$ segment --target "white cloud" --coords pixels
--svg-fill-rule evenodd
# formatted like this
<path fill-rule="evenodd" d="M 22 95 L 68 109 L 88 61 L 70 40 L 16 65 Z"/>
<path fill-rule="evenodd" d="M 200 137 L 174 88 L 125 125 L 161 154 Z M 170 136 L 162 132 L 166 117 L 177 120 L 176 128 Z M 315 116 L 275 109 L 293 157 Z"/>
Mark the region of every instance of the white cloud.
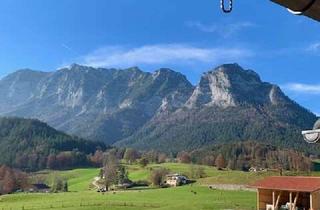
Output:
<path fill-rule="evenodd" d="M 155 45 L 149 45 L 133 48 L 127 48 L 118 46 L 101 48 L 87 55 L 81 57 L 79 63 L 90 66 L 97 67 L 126 67 L 144 64 L 168 64 L 172 63 L 176 64 L 183 63 L 183 64 L 204 63 L 216 64 L 226 62 L 239 62 L 243 59 L 253 56 L 253 52 L 247 49 L 239 48 L 225 48 L 221 47 L 211 48 L 205 48 L 182 44 L 159 44 Z"/>
<path fill-rule="evenodd" d="M 307 51 L 316 53 L 320 52 L 320 42 L 316 42 L 311 44 L 307 47 Z"/>
<path fill-rule="evenodd" d="M 290 84 L 283 85 L 283 88 L 289 91 L 296 92 L 296 93 L 311 94 L 320 94 L 320 84 L 311 84 L 293 83 L 288 83 Z"/>
<path fill-rule="evenodd" d="M 203 32 L 212 33 L 216 33 L 221 36 L 225 38 L 227 38 L 233 35 L 246 28 L 254 27 L 256 25 L 250 22 L 239 22 L 228 24 L 220 24 L 222 23 L 216 24 L 204 24 L 200 22 L 196 21 L 188 21 L 190 22 L 186 22 L 186 25 L 191 28 L 195 28 Z"/>

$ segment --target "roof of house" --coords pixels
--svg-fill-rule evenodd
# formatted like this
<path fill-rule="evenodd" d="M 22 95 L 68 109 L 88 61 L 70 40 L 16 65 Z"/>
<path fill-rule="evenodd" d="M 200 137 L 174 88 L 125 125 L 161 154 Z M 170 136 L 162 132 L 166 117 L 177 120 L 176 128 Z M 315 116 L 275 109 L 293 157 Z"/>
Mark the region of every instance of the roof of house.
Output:
<path fill-rule="evenodd" d="M 312 192 L 320 190 L 320 177 L 312 177 L 292 176 L 275 176 L 271 177 L 268 177 L 262 180 L 258 181 L 254 184 L 251 186 L 260 189 L 280 190 L 289 191 L 310 192 Z"/>
<path fill-rule="evenodd" d="M 177 174 L 169 174 L 165 176 L 168 177 L 172 177 L 183 178 L 187 179 L 187 177 L 183 175 Z"/>
<path fill-rule="evenodd" d="M 38 184 L 33 184 L 33 188 L 34 187 L 41 190 L 42 189 L 50 189 L 50 188 L 48 185 L 44 184 L 40 184 L 42 183 Z"/>

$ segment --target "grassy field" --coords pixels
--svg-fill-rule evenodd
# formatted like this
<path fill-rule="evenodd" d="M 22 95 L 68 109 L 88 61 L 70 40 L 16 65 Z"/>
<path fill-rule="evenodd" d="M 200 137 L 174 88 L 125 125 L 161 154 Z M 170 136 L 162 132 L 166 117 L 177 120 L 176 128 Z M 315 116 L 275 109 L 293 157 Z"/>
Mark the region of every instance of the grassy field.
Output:
<path fill-rule="evenodd" d="M 92 210 L 108 209 L 112 210 L 129 209 L 135 210 L 146 209 L 161 209 L 165 210 L 180 209 L 186 210 L 211 209 L 255 209 L 256 198 L 254 192 L 242 191 L 226 191 L 209 189 L 206 185 L 213 184 L 248 184 L 267 176 L 278 174 L 274 172 L 249 173 L 237 171 L 219 171 L 213 167 L 203 166 L 207 177 L 198 179 L 196 184 L 176 188 L 158 189 L 136 189 L 113 193 L 113 192 L 102 194 L 89 187 L 93 179 L 99 173 L 99 169 L 80 169 L 65 171 L 42 171 L 36 175 L 46 179 L 49 184 L 51 179 L 57 175 L 68 179 L 69 187 L 70 192 L 66 193 L 46 194 L 27 194 L 23 193 L 3 196 L 0 197 L 0 210 L 54 209 L 77 210 L 75 209 Z M 170 171 L 189 175 L 191 165 L 186 164 L 170 163 L 149 165 L 145 168 L 135 165 L 128 165 L 129 176 L 133 181 L 142 180 L 147 180 L 151 169 L 162 167 L 169 169 Z"/>
<path fill-rule="evenodd" d="M 279 175 L 279 173 L 270 171 L 266 172 L 248 173 L 249 172 L 238 171 L 218 170 L 214 167 L 206 166 L 199 166 L 204 168 L 205 173 L 206 177 L 197 180 L 197 185 L 224 184 L 239 184 L 244 185 L 251 184 L 267 176 Z M 135 165 L 127 165 L 129 172 L 129 178 L 134 181 L 141 180 L 147 180 L 151 169 L 155 169 L 161 167 L 167 168 L 172 172 L 186 175 L 190 177 L 190 170 L 191 166 L 190 164 L 172 163 L 166 163 L 162 164 L 153 164 L 143 169 L 139 166 Z M 295 175 L 291 172 L 287 172 L 286 175 Z"/>
<path fill-rule="evenodd" d="M 69 191 L 74 192 L 85 191 L 90 189 L 91 183 L 94 177 L 98 176 L 99 172 L 100 169 L 92 168 L 88 168 L 90 169 L 78 169 L 63 171 L 42 171 L 38 173 L 37 174 L 38 177 L 43 175 L 45 182 L 50 186 L 53 179 L 53 177 L 58 176 L 68 180 L 69 190 Z"/>
<path fill-rule="evenodd" d="M 186 210 L 213 209 L 254 209 L 255 205 L 255 193 L 251 192 L 244 192 L 211 190 L 207 187 L 195 186 L 184 186 L 184 187 L 165 189 L 135 190 L 126 191 L 126 192 L 107 193 L 103 195 L 92 191 L 86 191 L 65 193 L 49 194 L 21 194 L 9 195 L 0 197 L 0 209 L 8 210 L 47 209 L 70 209 L 74 210 L 79 209 L 88 210 L 109 209 L 113 210 L 120 209 L 131 209 L 135 210 L 144 209 L 161 209 L 165 210 L 180 209 Z"/>

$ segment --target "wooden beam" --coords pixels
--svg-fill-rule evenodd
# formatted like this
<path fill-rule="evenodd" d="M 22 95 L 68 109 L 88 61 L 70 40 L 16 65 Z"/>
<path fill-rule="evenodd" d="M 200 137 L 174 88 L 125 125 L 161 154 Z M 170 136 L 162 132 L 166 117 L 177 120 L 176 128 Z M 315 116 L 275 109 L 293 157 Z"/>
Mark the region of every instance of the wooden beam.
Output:
<path fill-rule="evenodd" d="M 282 193 L 283 192 L 280 192 L 277 197 L 276 204 L 275 205 L 275 209 L 278 209 L 279 204 Z"/>
<path fill-rule="evenodd" d="M 281 5 L 294 11 L 300 11 L 310 4 L 313 0 L 271 0 L 271 1 Z M 307 11 L 303 12 L 303 16 L 304 15 L 318 21 L 320 21 L 320 0 L 316 0 L 314 3 Z"/>
<path fill-rule="evenodd" d="M 293 210 L 292 207 L 292 192 L 290 192 L 289 198 L 290 202 L 289 200 L 290 204 L 290 206 L 289 210 Z"/>
<path fill-rule="evenodd" d="M 299 192 L 297 192 L 294 200 L 293 209 L 297 208 L 296 207 L 297 201 L 299 196 Z"/>
<path fill-rule="evenodd" d="M 313 205 L 313 197 L 311 192 L 310 194 L 310 210 L 314 210 Z"/>
<path fill-rule="evenodd" d="M 272 194 L 272 198 L 273 204 L 272 202 L 273 208 L 273 210 L 275 209 L 275 191 L 273 191 Z"/>

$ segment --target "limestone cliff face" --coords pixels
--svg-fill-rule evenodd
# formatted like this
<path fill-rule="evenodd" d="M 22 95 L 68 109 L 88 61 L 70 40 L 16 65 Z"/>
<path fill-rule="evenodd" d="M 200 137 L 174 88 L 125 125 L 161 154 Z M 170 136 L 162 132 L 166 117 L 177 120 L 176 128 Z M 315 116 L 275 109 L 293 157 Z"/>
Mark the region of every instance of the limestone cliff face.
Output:
<path fill-rule="evenodd" d="M 16 72 L 2 79 L 0 83 L 0 112 L 5 112 L 19 106 L 20 105 L 26 103 L 34 98 L 36 94 L 36 90 L 40 81 L 48 75 L 49 73 L 35 71 L 28 69 L 24 69 Z"/>
<path fill-rule="evenodd" d="M 96 140 L 101 140 L 109 144 L 113 144 L 120 141 L 121 145 L 151 148 L 161 147 L 170 143 L 176 147 L 186 147 L 195 148 L 223 140 L 238 139 L 243 140 L 269 138 L 269 133 L 273 134 L 272 138 L 283 138 L 284 135 L 293 136 L 291 131 L 311 127 L 315 120 L 315 116 L 288 98 L 278 86 L 262 81 L 257 73 L 251 70 L 245 70 L 237 64 L 225 64 L 203 74 L 198 85 L 193 86 L 184 75 L 167 68 L 163 68 L 151 73 L 143 71 L 136 67 L 125 69 L 113 69 L 95 68 L 74 64 L 68 68 L 64 68 L 53 72 L 42 72 L 25 69 L 16 72 L 0 80 L 0 115 L 33 118 L 37 118 L 60 130 L 83 137 Z"/>
<path fill-rule="evenodd" d="M 139 68 L 135 67 L 127 69 L 112 69 L 94 68 L 75 64 L 68 68 L 64 68 L 54 72 L 40 72 L 29 70 L 20 70 L 6 77 L 0 81 L 1 92 L 0 99 L 0 113 L 4 115 L 37 118 L 48 123 L 58 129 L 85 137 L 106 141 L 108 143 L 112 143 L 125 137 L 132 134 L 137 129 L 158 113 L 171 111 L 181 107 L 186 101 L 190 97 L 193 87 L 184 75 L 169 69 L 160 69 L 152 73 L 143 72 Z"/>
<path fill-rule="evenodd" d="M 271 103 L 272 104 L 281 103 L 285 103 L 289 100 L 281 91 L 279 87 L 266 82 L 262 82 L 258 74 L 251 70 L 244 70 L 237 64 L 228 64 L 220 66 L 215 69 L 204 74 L 201 79 L 199 84 L 196 87 L 192 95 L 188 100 L 186 104 L 187 107 L 192 108 L 204 106 L 208 106 L 231 107 L 238 106 L 242 104 L 254 104 L 259 105 Z"/>
<path fill-rule="evenodd" d="M 203 74 L 198 85 L 196 85 L 191 95 L 182 107 L 173 111 L 169 114 L 159 114 L 154 117 L 140 129 L 132 135 L 125 139 L 117 143 L 117 145 L 148 149 L 159 148 L 165 151 L 177 152 L 182 150 L 198 148 L 212 144 L 222 144 L 234 141 L 252 140 L 266 142 L 279 146 L 296 148 L 311 150 L 304 142 L 299 132 L 305 128 L 311 127 L 316 118 L 316 116 L 287 97 L 278 86 L 262 81 L 257 73 L 251 70 L 245 70 L 237 64 L 225 64 Z"/>
<path fill-rule="evenodd" d="M 196 87 L 192 95 L 188 101 L 186 105 L 191 108 L 202 106 L 211 106 L 215 105 L 224 107 L 231 106 L 235 106 L 235 102 L 233 96 L 230 91 L 232 87 L 231 86 L 231 82 L 229 79 L 227 74 L 221 70 L 216 70 L 218 71 L 213 71 L 205 73 L 201 78 L 200 83 Z"/>

